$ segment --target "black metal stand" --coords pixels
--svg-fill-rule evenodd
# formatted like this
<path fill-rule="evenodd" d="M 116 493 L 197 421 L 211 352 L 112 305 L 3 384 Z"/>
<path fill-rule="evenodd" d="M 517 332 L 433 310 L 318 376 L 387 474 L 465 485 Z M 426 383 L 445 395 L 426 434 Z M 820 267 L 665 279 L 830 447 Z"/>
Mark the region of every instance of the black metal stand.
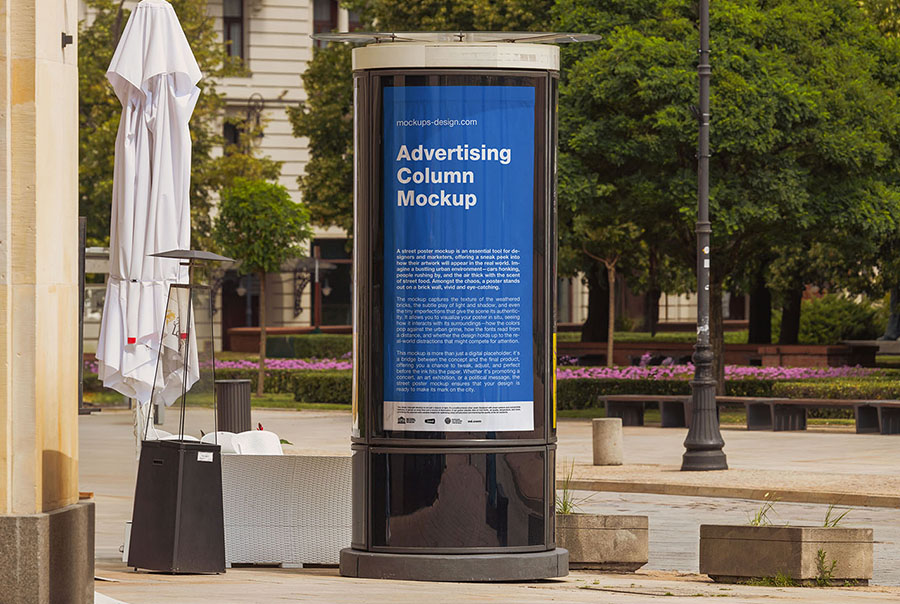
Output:
<path fill-rule="evenodd" d="M 709 62 L 709 0 L 700 0 L 700 45 L 698 69 L 700 106 L 699 126 L 698 178 L 697 265 L 698 296 L 697 339 L 693 360 L 695 367 L 695 377 L 692 382 L 693 412 L 691 427 L 685 440 L 682 470 L 689 471 L 718 470 L 727 469 L 726 457 L 723 451 L 724 442 L 719 427 L 715 396 L 716 383 L 713 377 L 713 364 L 714 356 L 710 343 L 710 239 L 711 229 L 709 219 L 709 160 L 710 82 L 711 68 Z"/>
<path fill-rule="evenodd" d="M 225 571 L 222 483 L 220 448 L 217 444 L 170 440 L 142 442 L 135 498 L 128 562 L 129 567 L 176 573 L 220 573 Z"/>

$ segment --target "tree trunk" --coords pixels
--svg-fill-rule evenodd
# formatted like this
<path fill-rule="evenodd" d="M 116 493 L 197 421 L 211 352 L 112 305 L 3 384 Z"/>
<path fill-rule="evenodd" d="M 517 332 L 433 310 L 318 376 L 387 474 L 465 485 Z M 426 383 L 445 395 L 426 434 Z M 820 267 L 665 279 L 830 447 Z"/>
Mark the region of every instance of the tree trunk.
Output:
<path fill-rule="evenodd" d="M 608 287 L 608 317 L 606 367 L 613 367 L 614 328 L 615 330 L 615 263 L 606 264 Z"/>
<path fill-rule="evenodd" d="M 594 263 L 587 274 L 588 290 L 588 315 L 582 327 L 582 342 L 601 342 L 607 336 L 608 324 L 608 310 L 607 306 L 609 302 L 606 270 L 601 270 L 600 263 Z"/>
<path fill-rule="evenodd" d="M 748 344 L 771 344 L 771 293 L 766 285 L 762 275 L 758 275 L 750 296 L 749 313 L 748 320 L 749 325 Z"/>
<path fill-rule="evenodd" d="M 782 311 L 782 316 L 780 329 L 779 344 L 786 345 L 798 344 L 803 287 L 797 287 L 788 293 Z"/>
<path fill-rule="evenodd" d="M 713 368 L 713 376 L 716 381 L 716 395 L 725 395 L 724 323 L 722 306 L 723 300 L 721 283 L 715 282 L 711 279 L 710 286 L 710 344 L 714 355 Z"/>
<path fill-rule="evenodd" d="M 655 251 L 651 251 L 649 258 L 649 288 L 644 299 L 644 329 L 650 332 L 652 337 L 656 335 L 658 325 L 659 311 L 659 303 L 661 296 L 661 292 L 658 283 L 658 263 L 657 256 Z"/>
<path fill-rule="evenodd" d="M 264 390 L 266 347 L 267 336 L 266 327 L 266 276 L 265 272 L 259 272 L 258 276 L 260 284 L 259 291 L 259 312 L 260 334 L 259 357 L 257 388 L 256 397 L 262 397 Z"/>

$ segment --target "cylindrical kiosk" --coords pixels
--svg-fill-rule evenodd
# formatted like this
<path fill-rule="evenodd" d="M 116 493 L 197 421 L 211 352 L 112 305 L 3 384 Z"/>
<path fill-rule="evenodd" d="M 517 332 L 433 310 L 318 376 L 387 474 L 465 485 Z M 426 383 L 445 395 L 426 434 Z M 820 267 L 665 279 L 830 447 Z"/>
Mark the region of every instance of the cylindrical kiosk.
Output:
<path fill-rule="evenodd" d="M 555 382 L 556 116 L 559 55 L 557 46 L 516 42 L 515 35 L 463 34 L 399 34 L 353 50 L 355 160 L 353 429 L 353 525 L 351 546 L 341 552 L 340 572 L 345 576 L 450 581 L 527 580 L 567 575 L 569 554 L 555 544 Z"/>

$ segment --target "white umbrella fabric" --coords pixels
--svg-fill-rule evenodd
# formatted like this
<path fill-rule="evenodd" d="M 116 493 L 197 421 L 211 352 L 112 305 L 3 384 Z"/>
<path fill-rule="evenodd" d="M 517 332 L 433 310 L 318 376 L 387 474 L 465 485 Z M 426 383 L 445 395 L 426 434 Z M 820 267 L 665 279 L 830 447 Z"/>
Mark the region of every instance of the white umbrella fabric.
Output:
<path fill-rule="evenodd" d="M 104 385 L 138 401 L 140 410 L 151 401 L 162 327 L 165 315 L 170 283 L 187 282 L 187 270 L 177 260 L 150 256 L 156 252 L 190 248 L 190 207 L 189 198 L 191 142 L 188 123 L 199 96 L 200 71 L 172 6 L 164 0 L 142 0 L 131 14 L 106 74 L 123 108 L 116 141 L 110 241 L 110 270 L 97 353 L 99 375 Z M 142 420 L 135 426 L 140 432 Z"/>

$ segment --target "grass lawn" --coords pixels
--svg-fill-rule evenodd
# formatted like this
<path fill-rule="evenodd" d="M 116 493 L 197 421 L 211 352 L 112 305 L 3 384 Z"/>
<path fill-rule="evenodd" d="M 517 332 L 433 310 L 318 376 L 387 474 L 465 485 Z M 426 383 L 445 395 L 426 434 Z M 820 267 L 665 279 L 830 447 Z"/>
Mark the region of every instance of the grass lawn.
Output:
<path fill-rule="evenodd" d="M 349 412 L 350 406 L 346 404 L 312 403 L 302 403 L 294 401 L 293 394 L 283 393 L 266 393 L 261 397 L 251 396 L 251 408 L 271 408 L 305 410 L 344 410 Z M 118 406 L 127 404 L 124 397 L 115 391 L 105 389 L 99 392 L 84 392 L 85 402 L 100 406 Z M 194 395 L 188 394 L 188 406 L 212 407 L 212 394 L 198 394 Z"/>

